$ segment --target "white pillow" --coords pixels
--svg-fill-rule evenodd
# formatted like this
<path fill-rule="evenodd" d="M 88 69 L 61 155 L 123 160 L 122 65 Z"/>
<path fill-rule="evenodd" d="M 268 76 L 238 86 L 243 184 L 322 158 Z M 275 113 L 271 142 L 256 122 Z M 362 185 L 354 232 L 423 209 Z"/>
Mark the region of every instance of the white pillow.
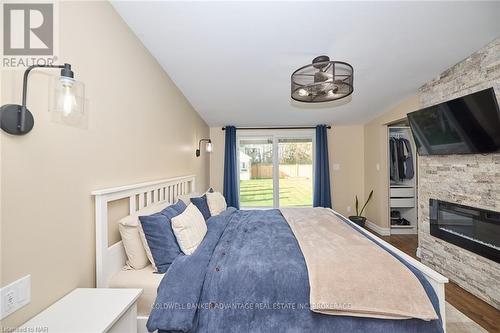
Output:
<path fill-rule="evenodd" d="M 211 192 L 209 191 L 213 191 L 213 188 L 210 187 L 207 191 L 201 194 L 196 192 L 191 193 L 187 194 L 180 195 L 179 194 L 178 199 L 182 201 L 187 205 L 189 205 L 191 202 L 191 198 L 196 198 L 201 197 L 205 194 Z"/>
<path fill-rule="evenodd" d="M 172 228 L 178 244 L 184 254 L 189 255 L 193 253 L 202 241 L 207 232 L 207 227 L 203 216 L 196 206 L 192 204 L 189 204 L 183 213 L 171 219 Z"/>
<path fill-rule="evenodd" d="M 211 216 L 215 216 L 227 209 L 227 204 L 223 195 L 219 192 L 215 192 L 211 193 L 208 192 L 206 193 L 207 197 L 207 204 L 208 204 L 211 215 Z"/>
<path fill-rule="evenodd" d="M 164 209 L 170 205 L 166 202 L 161 203 L 156 203 L 140 210 L 119 220 L 119 230 L 123 244 L 127 257 L 127 265 L 134 269 L 141 269 L 147 266 L 151 263 L 156 270 L 152 256 L 139 220 L 139 216 L 151 215 Z"/>
<path fill-rule="evenodd" d="M 179 194 L 178 199 L 182 201 L 187 205 L 188 205 L 192 202 L 189 200 L 192 198 L 199 197 L 200 197 L 204 194 L 195 193 L 192 193 L 188 194 L 180 195 Z"/>

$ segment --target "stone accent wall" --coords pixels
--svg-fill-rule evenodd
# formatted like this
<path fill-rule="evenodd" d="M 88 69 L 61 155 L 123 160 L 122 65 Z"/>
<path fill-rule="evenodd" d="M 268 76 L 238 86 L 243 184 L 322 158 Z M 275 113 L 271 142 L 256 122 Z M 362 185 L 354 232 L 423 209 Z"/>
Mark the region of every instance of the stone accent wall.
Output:
<path fill-rule="evenodd" d="M 419 247 L 423 262 L 473 294 L 499 309 L 500 309 L 500 264 L 473 253 L 430 235 L 429 226 L 429 199 L 432 198 L 500 212 L 500 154 L 481 155 L 420 156 L 418 161 L 419 173 L 418 199 L 419 215 Z M 425 107 L 491 87 L 493 87 L 500 105 L 500 37 L 487 46 L 445 71 L 437 78 L 421 87 L 420 92 L 421 106 Z"/>

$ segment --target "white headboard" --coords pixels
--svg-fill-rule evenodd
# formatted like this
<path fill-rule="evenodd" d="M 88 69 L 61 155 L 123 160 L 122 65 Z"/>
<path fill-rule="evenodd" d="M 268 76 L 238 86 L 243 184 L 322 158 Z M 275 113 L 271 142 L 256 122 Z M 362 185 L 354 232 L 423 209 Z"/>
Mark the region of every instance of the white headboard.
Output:
<path fill-rule="evenodd" d="M 122 269 L 126 262 L 126 255 L 121 241 L 120 241 L 108 247 L 108 203 L 117 200 L 129 198 L 129 211 L 131 215 L 137 211 L 154 203 L 164 202 L 175 203 L 179 195 L 193 193 L 195 190 L 195 177 L 194 175 L 180 177 L 117 187 L 93 191 L 91 194 L 95 197 L 96 250 L 96 283 L 98 288 L 103 288 L 108 287 L 109 280 L 116 273 Z"/>

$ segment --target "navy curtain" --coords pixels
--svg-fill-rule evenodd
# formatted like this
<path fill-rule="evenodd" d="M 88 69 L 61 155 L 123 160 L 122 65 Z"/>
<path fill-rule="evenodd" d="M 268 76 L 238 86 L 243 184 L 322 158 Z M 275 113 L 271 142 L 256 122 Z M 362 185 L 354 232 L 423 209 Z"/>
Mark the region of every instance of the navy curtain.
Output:
<path fill-rule="evenodd" d="M 331 208 L 330 176 L 329 169 L 328 143 L 327 138 L 327 125 L 318 125 L 316 128 L 316 139 L 315 162 L 314 187 L 313 204 L 314 207 L 324 207 Z"/>
<path fill-rule="evenodd" d="M 239 209 L 239 197 L 238 180 L 237 173 L 238 171 L 236 135 L 236 128 L 233 126 L 225 126 L 225 146 L 224 169 L 224 178 L 223 193 L 227 203 L 227 205 Z"/>

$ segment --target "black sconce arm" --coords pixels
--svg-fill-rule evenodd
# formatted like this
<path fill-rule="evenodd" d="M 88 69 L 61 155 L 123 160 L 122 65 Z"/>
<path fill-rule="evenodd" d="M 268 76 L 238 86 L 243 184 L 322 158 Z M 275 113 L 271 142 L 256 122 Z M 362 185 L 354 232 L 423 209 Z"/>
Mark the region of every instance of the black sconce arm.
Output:
<path fill-rule="evenodd" d="M 65 64 L 65 65 L 32 65 L 27 68 L 24 73 L 23 80 L 22 102 L 22 106 L 26 106 L 27 86 L 28 77 L 30 72 L 35 68 L 65 68 L 66 65 L 70 66 L 69 64 Z"/>
<path fill-rule="evenodd" d="M 66 65 L 70 66 L 69 64 L 65 64 L 65 65 L 32 65 L 27 68 L 24 73 L 23 79 L 22 102 L 20 113 L 19 122 L 18 127 L 21 132 L 25 132 L 25 121 L 27 106 L 26 108 L 27 90 L 27 84 L 29 73 L 35 68 L 65 68 Z"/>

